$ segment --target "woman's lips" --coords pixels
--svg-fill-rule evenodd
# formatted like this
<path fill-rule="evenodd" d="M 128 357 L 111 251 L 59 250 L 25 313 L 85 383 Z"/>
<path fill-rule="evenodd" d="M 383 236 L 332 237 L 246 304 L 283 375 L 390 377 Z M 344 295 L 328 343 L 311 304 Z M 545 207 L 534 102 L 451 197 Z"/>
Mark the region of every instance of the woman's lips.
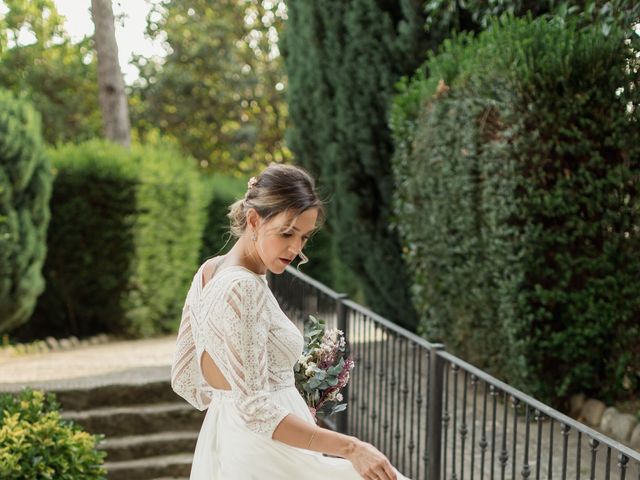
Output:
<path fill-rule="evenodd" d="M 286 265 L 290 264 L 291 262 L 292 261 L 285 258 L 280 258 L 278 259 Z"/>

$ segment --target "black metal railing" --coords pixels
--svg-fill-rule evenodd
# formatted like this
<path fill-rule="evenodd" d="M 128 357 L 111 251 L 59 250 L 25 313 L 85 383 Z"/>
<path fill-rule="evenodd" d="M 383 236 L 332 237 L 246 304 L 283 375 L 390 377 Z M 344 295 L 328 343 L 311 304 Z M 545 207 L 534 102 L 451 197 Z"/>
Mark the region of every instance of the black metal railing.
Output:
<path fill-rule="evenodd" d="M 381 450 L 403 474 L 415 480 L 448 480 L 541 479 L 640 480 L 640 453 L 574 420 L 446 352 L 442 344 L 432 344 L 290 267 L 283 275 L 269 275 L 271 288 L 283 311 L 301 328 L 309 313 L 325 319 L 329 328 L 339 328 L 345 332 L 355 363 L 349 386 L 343 393 L 349 407 L 338 415 L 332 428 L 371 443 Z"/>

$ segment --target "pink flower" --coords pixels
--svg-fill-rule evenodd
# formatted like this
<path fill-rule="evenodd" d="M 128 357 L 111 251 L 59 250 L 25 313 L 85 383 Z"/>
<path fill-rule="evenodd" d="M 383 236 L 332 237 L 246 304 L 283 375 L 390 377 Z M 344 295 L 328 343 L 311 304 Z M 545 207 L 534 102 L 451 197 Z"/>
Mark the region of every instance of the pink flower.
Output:
<path fill-rule="evenodd" d="M 350 376 L 349 373 L 352 368 L 353 368 L 354 364 L 353 360 L 350 356 L 345 362 L 341 371 L 338 377 L 339 386 L 342 387 L 347 384 Z"/>

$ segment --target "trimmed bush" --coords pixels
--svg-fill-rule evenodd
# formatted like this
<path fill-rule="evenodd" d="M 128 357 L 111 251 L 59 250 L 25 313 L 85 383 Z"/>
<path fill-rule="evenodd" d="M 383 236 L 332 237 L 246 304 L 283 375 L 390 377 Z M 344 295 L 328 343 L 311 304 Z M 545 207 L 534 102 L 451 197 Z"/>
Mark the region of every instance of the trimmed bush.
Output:
<path fill-rule="evenodd" d="M 44 289 L 44 280 L 41 272 L 46 253 L 46 233 L 50 218 L 49 203 L 52 186 L 52 178 L 50 162 L 45 152 L 41 132 L 40 116 L 26 100 L 16 98 L 6 90 L 0 90 L 0 333 L 7 332 L 26 322 L 34 310 L 37 299 Z"/>
<path fill-rule="evenodd" d="M 405 248 L 406 258 L 414 277 L 413 297 L 421 316 L 421 333 L 433 340 L 445 340 L 449 349 L 543 400 L 555 403 L 578 391 L 607 399 L 626 395 L 625 387 L 638 390 L 640 330 L 640 276 L 640 177 L 640 146 L 637 141 L 639 92 L 633 49 L 624 40 L 626 33 L 614 27 L 605 35 L 598 24 L 580 30 L 575 24 L 543 19 L 514 19 L 506 17 L 478 36 L 462 35 L 446 42 L 438 55 L 432 55 L 413 81 L 404 83 L 394 104 L 392 121 L 397 149 L 394 163 L 397 191 L 394 204 Z M 556 381 L 548 381 L 552 370 Z"/>
<path fill-rule="evenodd" d="M 78 479 L 95 480 L 107 478 L 103 462 L 106 452 L 97 451 L 96 446 L 105 436 L 89 434 L 73 422 L 60 419 L 59 406 L 54 395 L 28 389 L 16 395 L 8 394 L 0 395 L 0 478 L 8 480 L 29 479 L 74 480 Z"/>
<path fill-rule="evenodd" d="M 103 141 L 92 141 L 77 145 L 65 145 L 51 152 L 56 172 L 52 202 L 52 220 L 48 239 L 49 251 L 45 267 L 47 288 L 27 329 L 18 332 L 21 337 L 39 337 L 49 334 L 59 336 L 75 335 L 82 337 L 104 332 L 140 337 L 172 331 L 176 328 L 185 294 L 197 264 L 204 221 L 204 197 L 199 177 L 187 159 L 170 148 L 134 146 L 131 151 Z"/>
<path fill-rule="evenodd" d="M 198 264 L 198 258 L 205 219 L 205 199 L 196 169 L 190 166 L 195 163 L 192 159 L 184 157 L 174 150 L 137 147 L 132 152 L 139 159 L 141 168 L 141 181 L 137 197 L 138 213 L 134 230 L 136 253 L 135 268 L 129 284 L 125 316 L 128 334 L 140 336 L 177 331 L 184 299 Z"/>

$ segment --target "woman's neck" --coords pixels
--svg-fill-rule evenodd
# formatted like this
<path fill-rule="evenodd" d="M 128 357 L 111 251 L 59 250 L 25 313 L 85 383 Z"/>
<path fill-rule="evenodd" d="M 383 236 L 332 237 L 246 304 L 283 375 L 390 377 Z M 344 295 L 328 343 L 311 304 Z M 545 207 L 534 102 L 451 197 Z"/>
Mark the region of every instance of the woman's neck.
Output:
<path fill-rule="evenodd" d="M 237 265 L 242 266 L 259 274 L 265 274 L 267 269 L 263 262 L 261 260 L 256 250 L 253 242 L 243 235 L 243 236 L 239 238 L 229 252 L 223 256 L 220 265 Z"/>

